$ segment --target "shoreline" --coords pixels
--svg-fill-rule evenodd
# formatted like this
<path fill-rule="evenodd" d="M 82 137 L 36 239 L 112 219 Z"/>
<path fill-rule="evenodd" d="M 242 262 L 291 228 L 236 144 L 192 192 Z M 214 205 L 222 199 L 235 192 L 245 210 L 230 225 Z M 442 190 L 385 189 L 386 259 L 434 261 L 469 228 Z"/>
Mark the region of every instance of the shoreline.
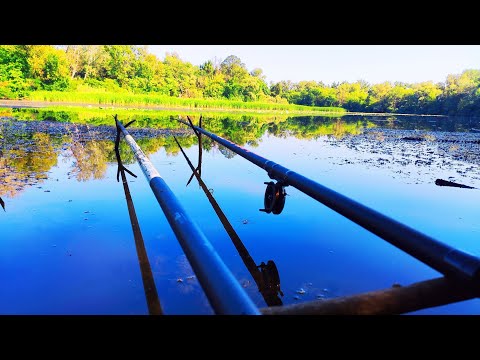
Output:
<path fill-rule="evenodd" d="M 118 105 L 106 104 L 84 103 L 60 102 L 51 102 L 27 100 L 8 100 L 0 99 L 0 108 L 42 108 L 52 106 L 66 106 L 90 108 L 96 107 L 100 108 L 121 109 L 139 109 L 163 111 L 186 110 L 197 112 L 241 112 L 270 113 L 275 114 L 279 113 L 286 114 L 312 114 L 320 116 L 323 114 L 338 114 L 342 116 L 399 116 L 437 117 L 449 117 L 449 115 L 419 114 L 387 113 L 355 112 L 306 111 L 272 110 L 249 109 L 227 108 L 223 109 L 213 108 L 205 108 L 175 107 L 148 106 L 146 105 Z"/>
<path fill-rule="evenodd" d="M 53 106 L 79 107 L 90 108 L 113 109 L 138 109 L 145 110 L 168 111 L 184 111 L 186 110 L 196 112 L 240 112 L 274 114 L 315 114 L 336 114 L 343 115 L 347 112 L 325 111 L 321 111 L 277 110 L 269 110 L 242 108 L 214 108 L 170 107 L 160 106 L 138 105 L 125 105 L 90 103 L 55 102 L 26 100 L 12 100 L 0 99 L 0 108 L 41 108 Z"/>

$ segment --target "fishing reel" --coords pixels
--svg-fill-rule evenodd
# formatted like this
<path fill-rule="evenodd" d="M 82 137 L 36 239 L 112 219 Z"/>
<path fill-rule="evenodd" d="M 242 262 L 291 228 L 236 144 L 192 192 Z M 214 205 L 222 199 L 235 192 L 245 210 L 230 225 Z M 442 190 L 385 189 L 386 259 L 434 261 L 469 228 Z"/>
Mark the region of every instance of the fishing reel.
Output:
<path fill-rule="evenodd" d="M 262 291 L 269 292 L 276 295 L 279 294 L 283 297 L 284 295 L 280 288 L 280 279 L 279 275 L 278 270 L 273 260 L 269 260 L 266 265 L 263 261 L 256 267 L 260 269 L 262 277 Z M 281 299 L 280 302 L 281 304 Z"/>
<path fill-rule="evenodd" d="M 285 200 L 286 192 L 284 188 L 286 185 L 281 180 L 276 183 L 271 181 L 269 182 L 264 182 L 267 186 L 265 193 L 264 200 L 264 209 L 258 209 L 261 211 L 268 213 L 272 213 L 276 215 L 281 213 L 283 209 L 285 204 Z"/>

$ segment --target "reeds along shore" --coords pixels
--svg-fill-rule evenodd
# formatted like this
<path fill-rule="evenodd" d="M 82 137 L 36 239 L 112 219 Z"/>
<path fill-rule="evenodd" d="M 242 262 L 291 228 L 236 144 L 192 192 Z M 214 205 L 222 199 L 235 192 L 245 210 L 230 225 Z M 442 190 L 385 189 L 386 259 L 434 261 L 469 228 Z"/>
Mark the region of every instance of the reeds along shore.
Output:
<path fill-rule="evenodd" d="M 133 106 L 184 107 L 198 109 L 233 109 L 285 111 L 327 112 L 346 113 L 345 109 L 338 107 L 317 107 L 289 104 L 282 103 L 258 102 L 249 102 L 226 100 L 180 98 L 161 95 L 100 92 L 72 92 L 50 91 L 37 91 L 31 93 L 25 100 L 51 102 L 63 102 L 85 104 L 98 104 L 124 106 L 128 105 Z"/>

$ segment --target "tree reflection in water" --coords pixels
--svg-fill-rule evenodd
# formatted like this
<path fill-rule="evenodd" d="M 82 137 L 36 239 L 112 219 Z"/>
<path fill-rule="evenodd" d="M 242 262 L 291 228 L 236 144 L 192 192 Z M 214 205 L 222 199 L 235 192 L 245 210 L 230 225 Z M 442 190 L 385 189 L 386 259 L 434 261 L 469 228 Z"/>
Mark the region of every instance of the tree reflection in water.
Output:
<path fill-rule="evenodd" d="M 43 133 L 22 133 L 15 135 L 5 133 L 2 128 L 1 148 L 2 156 L 0 159 L 0 196 L 13 197 L 23 190 L 26 186 L 32 186 L 40 183 L 48 177 L 47 173 L 51 168 L 57 164 L 57 151 L 60 147 L 61 143 L 61 139 L 53 139 L 50 135 Z"/>
<path fill-rule="evenodd" d="M 113 145 L 115 135 L 112 117 L 87 119 L 83 116 L 58 111 L 58 119 L 54 110 L 30 109 L 13 109 L 12 115 L 21 115 L 30 121 L 18 121 L 6 116 L 0 120 L 0 196 L 13 197 L 27 187 L 40 184 L 48 177 L 48 173 L 57 163 L 59 156 L 72 160 L 72 169 L 68 174 L 80 182 L 104 178 L 109 164 L 115 164 L 116 160 Z M 370 122 L 359 119 L 347 122 L 343 118 L 306 116 L 302 117 L 234 115 L 217 114 L 204 118 L 204 128 L 241 145 L 256 147 L 264 134 L 270 134 L 280 137 L 291 136 L 308 139 L 323 136 L 332 136 L 339 138 L 360 133 L 364 127 L 375 126 Z M 165 129 L 176 134 L 179 141 L 185 149 L 198 143 L 197 137 L 176 121 L 173 115 L 155 117 L 148 113 L 135 113 L 135 118 L 140 116 L 139 128 L 131 130 L 142 150 L 148 155 L 163 148 L 167 155 L 175 155 L 180 151 L 171 135 Z M 237 155 L 205 139 L 202 144 L 202 148 L 207 151 L 216 148 L 227 158 Z M 134 157 L 126 144 L 121 143 L 119 150 L 124 164 L 134 163 Z M 64 122 L 66 118 L 70 119 L 82 119 L 83 125 Z M 38 122 L 34 119 L 45 119 Z"/>
<path fill-rule="evenodd" d="M 39 122 L 0 121 L 0 197 L 15 197 L 27 187 L 41 184 L 48 176 L 49 171 L 58 163 L 59 156 L 72 162 L 72 168 L 68 175 L 79 181 L 85 181 L 93 179 L 101 179 L 105 177 L 108 164 L 115 164 L 116 160 L 111 133 L 99 131 L 94 127 L 81 127 L 71 124 L 56 123 L 52 126 L 45 126 L 45 123 Z M 179 152 L 170 135 L 162 137 L 141 138 L 137 141 L 147 154 L 156 152 L 163 146 L 168 154 Z M 133 155 L 126 144 L 122 144 L 119 149 L 125 164 L 134 163 Z M 190 147 L 193 143 L 193 139 L 186 138 L 185 145 Z"/>
<path fill-rule="evenodd" d="M 111 141 L 89 141 L 85 142 L 73 138 L 70 146 L 71 156 L 75 158 L 73 165 L 74 167 L 71 173 L 75 176 L 78 181 L 86 181 L 92 179 L 100 179 L 104 178 L 107 169 L 108 155 L 107 147 L 111 145 Z"/>

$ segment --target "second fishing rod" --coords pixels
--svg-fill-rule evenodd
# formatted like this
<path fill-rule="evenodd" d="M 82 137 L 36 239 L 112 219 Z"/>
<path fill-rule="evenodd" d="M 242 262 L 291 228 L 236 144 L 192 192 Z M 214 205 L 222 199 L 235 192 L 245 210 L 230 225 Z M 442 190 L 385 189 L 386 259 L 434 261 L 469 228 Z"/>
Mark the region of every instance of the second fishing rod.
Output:
<path fill-rule="evenodd" d="M 352 221 L 429 266 L 447 276 L 453 276 L 464 281 L 475 281 L 478 287 L 480 278 L 480 258 L 447 245 L 436 240 L 385 215 L 318 183 L 275 162 L 261 156 L 230 141 L 178 118 L 178 121 L 205 135 L 256 165 L 265 170 L 270 178 L 276 180 L 275 189 L 279 190 L 286 186 L 292 186 Z M 276 195 L 272 191 L 272 196 Z"/>

